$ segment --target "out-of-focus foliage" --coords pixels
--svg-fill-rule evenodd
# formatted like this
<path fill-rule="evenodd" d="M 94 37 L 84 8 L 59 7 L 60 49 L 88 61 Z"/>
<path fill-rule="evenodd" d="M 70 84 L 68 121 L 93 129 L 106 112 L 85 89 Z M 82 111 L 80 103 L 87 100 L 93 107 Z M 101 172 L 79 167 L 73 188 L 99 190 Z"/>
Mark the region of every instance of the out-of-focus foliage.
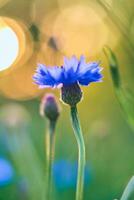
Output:
<path fill-rule="evenodd" d="M 115 55 L 110 48 L 106 48 L 106 52 L 108 57 L 110 69 L 114 87 L 116 94 L 118 100 L 120 104 L 122 109 L 123 109 L 124 115 L 125 118 L 128 122 L 130 126 L 133 130 L 134 132 L 134 95 L 133 91 L 132 91 L 128 88 L 124 88 L 123 80 L 122 80 L 120 76 L 119 67 L 117 59 Z"/>

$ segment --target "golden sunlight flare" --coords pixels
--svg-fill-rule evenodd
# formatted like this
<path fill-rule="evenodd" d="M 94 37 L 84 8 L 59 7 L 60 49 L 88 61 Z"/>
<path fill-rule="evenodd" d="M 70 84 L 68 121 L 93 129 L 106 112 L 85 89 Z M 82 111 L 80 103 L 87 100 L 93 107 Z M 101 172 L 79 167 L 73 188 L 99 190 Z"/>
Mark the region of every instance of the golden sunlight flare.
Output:
<path fill-rule="evenodd" d="M 34 84 L 33 83 L 32 77 L 35 71 L 37 63 L 36 56 L 37 58 L 36 53 L 35 53 L 30 60 L 26 64 L 21 66 L 22 67 L 17 68 L 10 73 L 9 75 L 1 77 L 0 84 L 0 90 L 3 96 L 4 96 L 11 99 L 22 100 L 26 100 L 31 99 L 39 95 L 42 91 L 38 89 L 38 87 Z"/>
<path fill-rule="evenodd" d="M 20 21 L 5 17 L 0 17 L 0 75 L 2 75 L 2 76 L 8 73 L 13 69 L 24 64 L 29 58 L 31 55 L 33 50 L 33 46 L 31 37 L 25 25 L 21 22 Z"/>
<path fill-rule="evenodd" d="M 50 14 L 50 17 L 47 17 L 44 21 L 42 27 L 44 34 L 57 38 L 58 44 L 60 49 L 65 55 L 70 56 L 73 54 L 79 56 L 83 53 L 85 55 L 90 56 L 88 55 L 93 56 L 100 52 L 107 41 L 108 39 L 108 34 L 109 32 L 107 27 L 97 12 L 93 9 L 91 7 L 80 4 L 81 5 L 72 6 L 63 10 L 56 16 L 56 14 Z M 49 21 L 49 24 L 46 22 Z M 45 30 L 43 27 L 46 27 Z"/>
<path fill-rule="evenodd" d="M 19 52 L 19 43 L 16 33 L 9 27 L 5 27 L 1 28 L 0 26 L 0 71 L 4 70 L 8 68 L 13 64 L 17 57 Z"/>

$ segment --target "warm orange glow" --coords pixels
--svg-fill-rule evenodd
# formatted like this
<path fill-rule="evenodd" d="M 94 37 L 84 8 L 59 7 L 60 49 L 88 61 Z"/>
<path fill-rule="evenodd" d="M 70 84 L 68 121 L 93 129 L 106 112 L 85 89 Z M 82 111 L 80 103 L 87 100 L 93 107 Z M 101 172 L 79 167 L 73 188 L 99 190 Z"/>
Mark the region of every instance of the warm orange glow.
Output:
<path fill-rule="evenodd" d="M 1 73 L 4 69 L 4 73 L 6 73 L 6 74 L 10 72 L 10 70 L 22 65 L 26 62 L 31 55 L 32 51 L 32 44 L 30 36 L 28 33 L 24 24 L 20 22 L 10 18 L 4 17 L 0 17 L 0 69 Z M 1 75 L 4 75 L 2 72 Z"/>
<path fill-rule="evenodd" d="M 12 0 L 0 0 L 0 8 L 4 6 L 4 5 L 10 1 Z"/>
<path fill-rule="evenodd" d="M 53 30 L 54 34 L 60 38 L 62 44 L 62 48 L 65 53 L 65 54 L 70 56 L 73 54 L 75 54 L 79 56 L 82 54 L 89 56 L 91 56 L 95 55 L 100 51 L 101 51 L 107 40 L 108 36 L 108 29 L 101 18 L 100 17 L 92 8 L 86 6 L 76 5 L 78 6 L 73 6 L 64 10 L 61 13 L 58 17 Z"/>
<path fill-rule="evenodd" d="M 111 24 L 109 23 L 107 14 L 104 10 L 94 3 L 84 3 L 74 4 L 70 2 L 71 7 L 70 5 L 63 7 L 58 13 L 56 9 L 50 13 L 45 17 L 41 26 L 42 35 L 48 40 L 48 38 L 52 37 L 56 38 L 58 47 L 63 55 L 70 56 L 74 54 L 78 56 L 82 54 L 89 58 L 94 58 L 101 53 L 104 46 L 108 44 L 115 48 L 115 44 L 116 46 L 120 36 L 116 28 L 115 29 L 114 25 L 111 31 Z M 43 45 L 44 40 L 40 41 Z M 47 50 L 45 55 L 48 55 Z"/>
<path fill-rule="evenodd" d="M 37 96 L 44 91 L 38 89 L 37 85 L 34 84 L 32 78 L 33 75 L 35 71 L 37 63 L 36 58 L 36 54 L 34 54 L 30 61 L 26 64 L 21 66 L 22 67 L 17 68 L 11 72 L 9 76 L 5 76 L 1 78 L 0 83 L 0 88 L 3 95 L 11 99 L 24 100 L 31 99 L 36 96 Z"/>
<path fill-rule="evenodd" d="M 106 43 L 108 39 L 108 32 L 109 34 L 108 28 L 103 21 L 100 16 L 95 10 L 90 7 L 83 4 L 78 5 L 69 7 L 70 8 L 63 9 L 58 15 L 55 11 L 55 13 L 51 13 L 45 20 L 44 18 L 44 23 L 42 24 L 42 28 L 44 35 L 49 36 L 53 36 L 57 39 L 60 50 L 64 55 L 70 56 L 73 54 L 79 56 L 83 54 L 89 57 L 89 56 L 93 56 L 95 55 L 102 50 L 103 47 Z"/>
<path fill-rule="evenodd" d="M 9 68 L 15 61 L 19 53 L 19 42 L 16 34 L 13 30 L 13 29 L 7 26 L 4 27 L 0 27 L 0 71 L 2 71 Z M 1 23 L 0 25 L 1 26 Z"/>

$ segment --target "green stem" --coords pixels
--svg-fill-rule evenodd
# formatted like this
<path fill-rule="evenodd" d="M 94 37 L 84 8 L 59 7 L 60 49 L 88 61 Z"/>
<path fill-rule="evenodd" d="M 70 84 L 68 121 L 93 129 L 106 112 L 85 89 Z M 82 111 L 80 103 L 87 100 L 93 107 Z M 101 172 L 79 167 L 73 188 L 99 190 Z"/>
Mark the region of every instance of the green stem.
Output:
<path fill-rule="evenodd" d="M 122 196 L 120 200 L 128 200 L 134 191 L 134 175 L 130 180 L 124 191 Z"/>
<path fill-rule="evenodd" d="M 54 155 L 55 141 L 55 135 L 54 130 L 55 132 L 56 121 L 50 121 L 49 126 L 49 131 L 47 133 L 46 138 L 47 136 L 46 140 L 46 144 L 47 160 L 47 195 L 46 193 L 47 197 L 46 199 L 49 200 L 51 199 L 51 194 L 52 178 L 52 168 Z"/>
<path fill-rule="evenodd" d="M 77 141 L 79 153 L 78 156 L 78 170 L 77 181 L 76 196 L 76 200 L 82 200 L 83 198 L 84 179 L 85 160 L 85 146 L 82 132 L 80 124 L 78 117 L 77 111 L 77 107 L 75 106 L 73 107 L 71 107 L 71 114 L 72 124 L 74 131 L 75 136 Z"/>

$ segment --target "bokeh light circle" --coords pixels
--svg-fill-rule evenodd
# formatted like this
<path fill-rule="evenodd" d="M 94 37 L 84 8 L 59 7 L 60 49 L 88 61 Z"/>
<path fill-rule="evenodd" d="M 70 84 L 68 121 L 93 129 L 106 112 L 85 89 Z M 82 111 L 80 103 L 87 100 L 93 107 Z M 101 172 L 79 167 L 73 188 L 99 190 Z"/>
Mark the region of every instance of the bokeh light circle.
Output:
<path fill-rule="evenodd" d="M 78 4 L 78 5 L 71 6 L 62 10 L 62 11 L 58 13 L 57 18 L 55 15 L 51 15 L 50 18 L 47 17 L 42 25 L 42 30 L 44 30 L 44 34 L 57 38 L 57 42 L 62 53 L 67 56 L 71 56 L 73 54 L 80 56 L 82 53 L 86 56 L 93 56 L 100 52 L 108 39 L 108 35 L 109 31 L 106 25 L 101 17 L 92 7 L 82 4 Z M 49 23 L 48 25 L 48 20 L 49 18 Z"/>
<path fill-rule="evenodd" d="M 32 54 L 33 48 L 33 44 L 32 39 L 30 34 L 27 30 L 27 27 L 21 21 L 6 17 L 0 17 L 0 75 L 2 76 L 9 73 L 9 72 L 15 68 L 24 64 L 29 58 Z"/>
<path fill-rule="evenodd" d="M 98 7 L 100 7 L 100 3 L 96 1 L 88 0 L 89 1 L 85 0 L 72 0 L 74 1 L 70 0 L 66 1 L 67 0 L 58 0 L 58 4 L 59 8 L 63 9 L 68 7 L 71 6 L 78 4 L 84 4 L 89 5 L 89 3 L 91 7 L 92 6 L 97 9 L 101 12 L 100 8 Z M 104 4 L 110 7 L 112 6 L 113 2 L 113 0 L 103 0 Z"/>
<path fill-rule="evenodd" d="M 2 71 L 0 71 L 0 89 L 1 95 L 11 99 L 23 100 L 27 99 L 31 99 L 38 94 L 39 94 L 40 90 L 37 87 L 33 82 L 32 77 L 36 68 L 37 61 L 36 59 L 37 49 L 34 49 L 34 44 L 31 33 L 30 32 L 25 24 L 19 20 L 17 20 L 5 17 L 0 17 L 0 27 L 5 30 L 12 30 L 12 32 L 16 35 L 18 43 L 17 48 L 19 50 L 17 56 L 14 61 L 13 63 L 8 63 L 8 67 Z M 4 56 L 4 62 L 7 62 L 6 57 L 6 54 L 8 54 L 7 56 L 9 56 L 11 52 L 11 45 L 5 45 L 5 48 L 8 48 L 7 51 Z M 16 43 L 12 40 L 13 44 L 14 47 Z M 4 37 L 6 37 L 6 39 L 10 39 L 10 37 L 7 38 L 4 33 Z M 0 56 L 3 52 L 2 53 L 0 51 Z"/>
<path fill-rule="evenodd" d="M 32 78 L 32 77 L 35 72 L 37 64 L 37 58 L 36 51 L 31 58 L 27 63 L 23 65 L 18 68 L 14 69 L 9 75 L 1 77 L 0 83 L 0 87 L 1 95 L 6 97 L 10 99 L 25 100 L 33 99 L 34 98 L 44 92 L 44 90 L 39 90 L 37 85 L 34 84 Z"/>
<path fill-rule="evenodd" d="M 24 126 L 28 125 L 29 121 L 30 121 L 30 117 L 29 113 L 26 109 L 25 107 L 18 103 L 8 103 L 1 106 L 0 121 L 4 125 L 8 127 L 12 127 L 21 126 L 19 127 L 26 125 Z"/>
<path fill-rule="evenodd" d="M 13 30 L 9 27 L 3 27 L 5 28 L 0 28 L 0 71 L 2 71 L 6 69 L 12 65 L 16 59 L 18 55 L 19 51 L 19 42 L 17 36 Z"/>

